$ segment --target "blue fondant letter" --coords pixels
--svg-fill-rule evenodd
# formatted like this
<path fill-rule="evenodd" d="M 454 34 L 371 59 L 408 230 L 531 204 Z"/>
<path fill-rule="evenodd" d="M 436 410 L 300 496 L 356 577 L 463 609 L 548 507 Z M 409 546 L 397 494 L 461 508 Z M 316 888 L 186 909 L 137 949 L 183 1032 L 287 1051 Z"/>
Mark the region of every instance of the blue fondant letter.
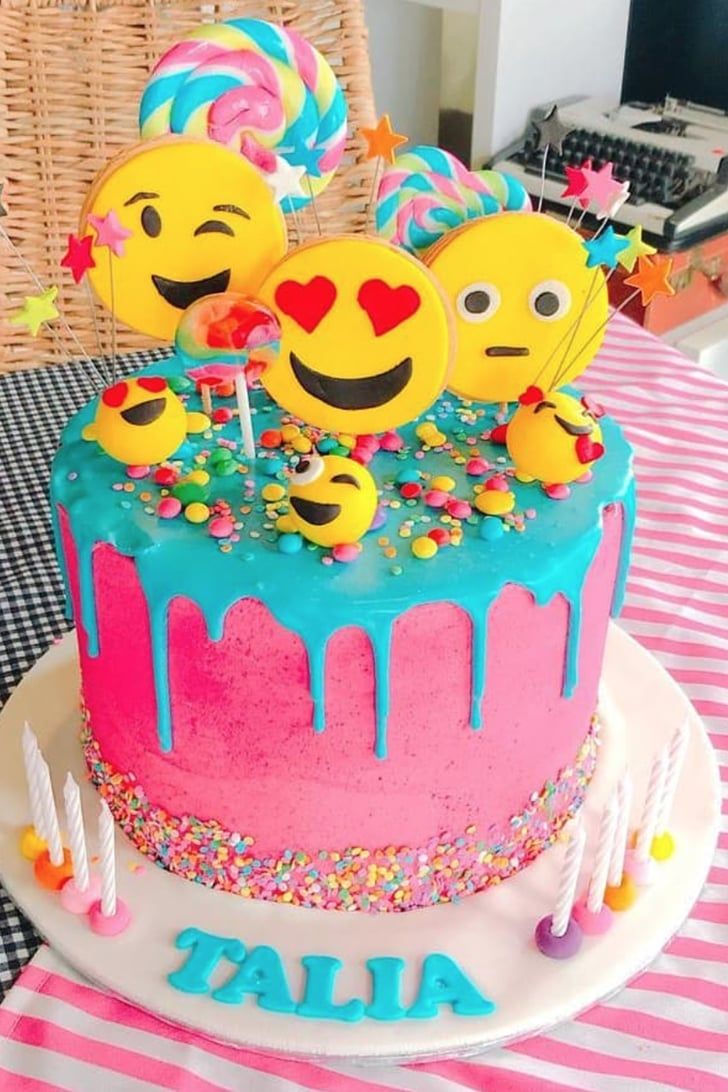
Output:
<path fill-rule="evenodd" d="M 366 1016 L 377 1020 L 390 1022 L 402 1019 L 407 1012 L 400 1004 L 401 979 L 405 964 L 402 959 L 395 957 L 378 957 L 367 960 L 366 966 L 370 973 L 372 984 L 371 1002 L 366 1009 Z"/>
<path fill-rule="evenodd" d="M 304 995 L 296 1010 L 297 1014 L 301 1016 L 322 1019 L 330 1019 L 347 1022 L 355 1022 L 361 1020 L 366 1008 L 361 1000 L 353 999 L 343 1004 L 336 1004 L 333 1000 L 335 978 L 342 965 L 341 961 L 333 957 L 319 956 L 304 956 L 301 961 L 306 971 L 306 979 Z"/>
<path fill-rule="evenodd" d="M 245 948 L 239 940 L 216 936 L 195 928 L 187 928 L 177 935 L 175 946 L 181 950 L 189 950 L 189 956 L 182 967 L 168 976 L 169 983 L 175 988 L 187 993 L 200 994 L 208 993 L 209 987 L 209 977 L 223 958 L 239 963 L 245 958 Z"/>
<path fill-rule="evenodd" d="M 448 956 L 436 953 L 427 956 L 423 962 L 420 986 L 416 1001 L 406 1015 L 411 1018 L 430 1018 L 438 1016 L 438 1006 L 444 1003 L 451 1005 L 453 1011 L 459 1015 L 488 1015 L 495 1009 L 494 1004 L 480 993 L 458 965 Z"/>
<path fill-rule="evenodd" d="M 246 993 L 254 994 L 257 998 L 258 1006 L 269 1011 L 288 1013 L 294 1012 L 296 1007 L 290 993 L 284 969 L 279 954 L 270 946 L 258 946 L 249 952 L 241 964 L 237 973 L 221 987 L 212 992 L 212 996 L 215 1000 L 230 1004 L 239 1004 Z"/>

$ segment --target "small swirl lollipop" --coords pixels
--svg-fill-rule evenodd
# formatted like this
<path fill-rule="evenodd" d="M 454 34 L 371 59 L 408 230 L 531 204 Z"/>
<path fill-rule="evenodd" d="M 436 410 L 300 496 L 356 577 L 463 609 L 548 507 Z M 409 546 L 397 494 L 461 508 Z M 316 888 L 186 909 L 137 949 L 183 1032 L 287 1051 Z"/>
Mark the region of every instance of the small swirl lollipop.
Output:
<path fill-rule="evenodd" d="M 332 70 L 322 55 L 294 31 L 258 19 L 242 19 L 200 26 L 161 57 L 152 72 L 140 103 L 140 128 L 143 139 L 172 132 L 203 136 L 237 149 L 265 173 L 274 173 L 280 157 L 290 165 L 305 167 L 306 189 L 315 195 L 326 188 L 343 156 L 347 123 L 346 100 Z M 293 209 L 309 203 L 310 193 L 286 198 Z"/>
<path fill-rule="evenodd" d="M 377 232 L 413 253 L 420 255 L 450 230 L 472 219 L 503 211 L 530 210 L 530 200 L 524 187 L 513 178 L 494 171 L 472 172 L 454 156 L 439 148 L 421 145 L 398 157 L 393 166 L 385 170 L 378 190 L 376 214 Z"/>
<path fill-rule="evenodd" d="M 277 357 L 280 339 L 280 327 L 272 311 L 253 297 L 236 293 L 221 293 L 202 298 L 185 310 L 178 325 L 175 337 L 175 347 L 178 354 L 193 366 L 186 371 L 196 380 L 220 380 L 225 373 L 234 379 L 244 449 L 247 459 L 255 458 L 255 443 L 247 387 L 248 379 L 263 369 Z"/>

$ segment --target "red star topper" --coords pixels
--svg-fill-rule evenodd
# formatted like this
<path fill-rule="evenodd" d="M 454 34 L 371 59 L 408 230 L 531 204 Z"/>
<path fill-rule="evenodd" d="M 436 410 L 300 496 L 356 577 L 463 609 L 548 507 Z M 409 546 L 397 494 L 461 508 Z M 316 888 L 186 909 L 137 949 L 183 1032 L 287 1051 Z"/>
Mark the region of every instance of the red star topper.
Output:
<path fill-rule="evenodd" d="M 61 266 L 70 270 L 76 284 L 80 283 L 87 271 L 95 267 L 96 263 L 91 255 L 91 248 L 93 244 L 93 235 L 87 234 L 81 238 L 69 233 L 67 250 L 60 262 Z"/>

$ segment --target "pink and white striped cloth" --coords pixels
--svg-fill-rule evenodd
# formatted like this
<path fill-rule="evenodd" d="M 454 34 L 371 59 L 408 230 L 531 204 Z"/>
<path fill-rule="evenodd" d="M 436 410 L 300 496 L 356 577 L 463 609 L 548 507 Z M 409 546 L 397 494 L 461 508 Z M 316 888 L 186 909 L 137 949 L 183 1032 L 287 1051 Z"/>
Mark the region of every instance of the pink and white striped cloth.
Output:
<path fill-rule="evenodd" d="M 367 1069 L 292 1061 L 226 1047 L 168 1025 L 88 985 L 48 949 L 41 949 L 0 1006 L 0 1088 L 20 1092 L 92 1092 L 148 1092 L 169 1088 L 185 1092 L 284 1092 L 301 1089 L 323 1092 L 438 1092 L 473 1089 L 501 1092 L 560 1092 L 567 1089 L 649 1092 L 659 1089 L 728 1090 L 728 529 L 728 386 L 618 315 L 585 385 L 623 424 L 636 450 L 639 503 L 636 541 L 622 625 L 658 657 L 687 692 L 704 719 L 718 754 L 724 788 L 723 826 L 708 883 L 683 930 L 651 968 L 611 1000 L 552 1032 L 472 1060 Z"/>

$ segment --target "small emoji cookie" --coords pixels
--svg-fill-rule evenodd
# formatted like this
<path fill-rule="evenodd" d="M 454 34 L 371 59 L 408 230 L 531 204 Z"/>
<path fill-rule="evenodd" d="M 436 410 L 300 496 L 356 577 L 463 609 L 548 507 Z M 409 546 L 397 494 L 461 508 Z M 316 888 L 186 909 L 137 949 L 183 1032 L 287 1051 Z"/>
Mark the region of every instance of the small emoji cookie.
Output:
<path fill-rule="evenodd" d="M 188 414 L 179 398 L 172 392 L 164 378 L 156 376 L 124 379 L 103 391 L 100 397 L 94 421 L 83 429 L 83 438 L 90 441 L 95 440 L 109 456 L 126 465 L 152 465 L 163 461 L 171 456 L 183 442 L 188 431 L 193 432 L 210 425 L 209 419 L 200 413 Z"/>
<path fill-rule="evenodd" d="M 373 477 L 366 468 L 354 460 L 337 455 L 321 456 L 315 453 L 300 460 L 291 475 L 288 491 L 291 527 L 308 540 L 322 546 L 330 547 L 355 543 L 364 535 L 371 525 L 376 510 L 377 492 Z"/>
<path fill-rule="evenodd" d="M 453 323 L 449 306 L 435 278 L 419 261 L 384 241 L 364 236 L 337 236 L 316 240 L 293 251 L 270 272 L 258 294 L 276 314 L 281 328 L 281 350 L 275 362 L 263 372 L 262 381 L 269 394 L 288 411 L 321 428 L 355 434 L 387 431 L 415 418 L 432 404 L 446 384 L 453 351 Z"/>
<path fill-rule="evenodd" d="M 171 341 L 182 312 L 198 298 L 223 291 L 255 292 L 269 270 L 285 253 L 287 242 L 285 222 L 269 188 L 254 166 L 230 149 L 208 141 L 176 136 L 170 136 L 132 146 L 110 162 L 96 179 L 81 211 L 81 230 L 97 232 L 92 250 L 95 267 L 89 270 L 90 281 L 103 303 L 126 325 L 154 337 Z M 97 225 L 112 213 L 124 237 L 114 251 L 103 247 L 103 231 Z"/>
<path fill-rule="evenodd" d="M 470 221 L 448 233 L 426 253 L 425 261 L 444 288 L 456 312 L 457 352 L 449 388 L 462 397 L 483 402 L 513 402 L 533 382 L 548 387 L 570 382 L 586 368 L 600 347 L 607 315 L 607 291 L 602 270 L 587 269 L 581 237 L 570 228 L 548 216 L 530 212 L 504 212 Z"/>
<path fill-rule="evenodd" d="M 581 477 L 604 452 L 602 433 L 594 412 L 582 401 L 562 391 L 542 391 L 532 386 L 521 396 L 521 403 L 507 426 L 506 441 L 508 452 L 515 465 L 517 476 L 522 480 L 537 480 L 548 485 L 560 485 L 567 484 Z"/>

